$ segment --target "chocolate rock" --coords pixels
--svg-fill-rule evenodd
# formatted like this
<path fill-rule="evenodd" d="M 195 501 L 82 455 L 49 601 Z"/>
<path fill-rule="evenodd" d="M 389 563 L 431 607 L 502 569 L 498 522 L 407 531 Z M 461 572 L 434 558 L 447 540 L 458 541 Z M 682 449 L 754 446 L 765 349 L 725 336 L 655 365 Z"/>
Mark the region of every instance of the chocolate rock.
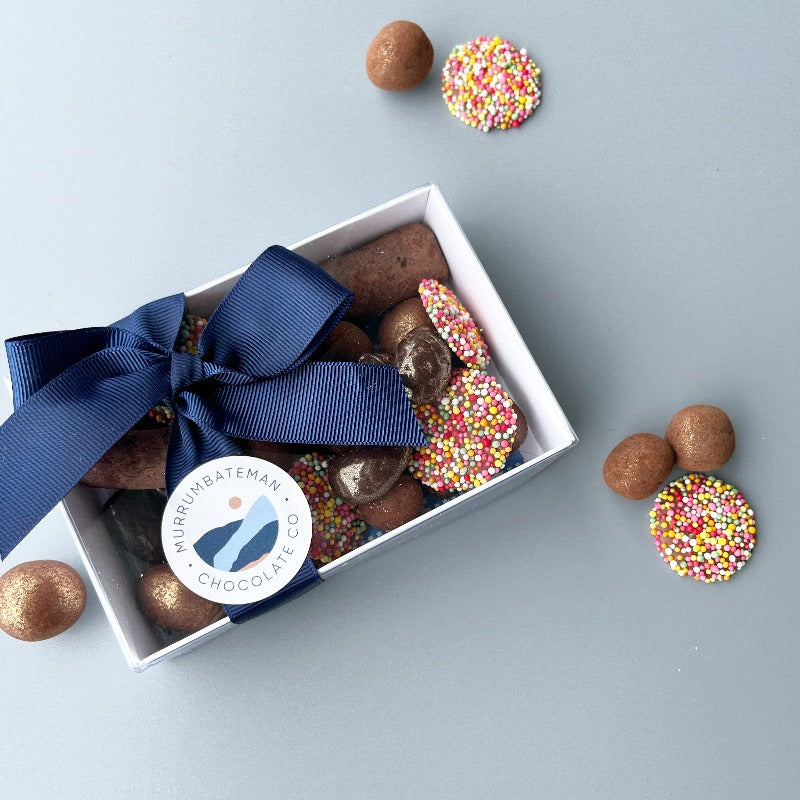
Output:
<path fill-rule="evenodd" d="M 395 363 L 412 402 L 416 405 L 434 402 L 442 393 L 449 382 L 451 374 L 451 352 L 445 341 L 438 335 L 425 328 L 419 328 L 411 331 L 398 345 L 395 354 Z"/>
<path fill-rule="evenodd" d="M 156 489 L 165 487 L 165 464 L 169 431 L 169 427 L 164 426 L 155 428 L 145 429 L 134 428 L 117 441 L 87 473 L 82 480 L 82 484 L 93 487 L 132 489 Z"/>
<path fill-rule="evenodd" d="M 346 448 L 332 459 L 329 465 L 328 476 L 329 483 L 338 496 L 354 506 L 370 503 L 386 494 L 394 485 L 408 466 L 411 448 L 398 447 L 359 446 Z"/>
<path fill-rule="evenodd" d="M 420 281 L 426 277 L 445 282 L 449 276 L 449 270 L 438 242 L 432 230 L 422 223 L 411 223 L 395 230 L 355 250 L 327 260 L 320 265 L 336 280 L 354 293 L 355 299 L 348 313 L 349 318 L 364 319 L 377 316 L 398 303 L 417 294 Z"/>
<path fill-rule="evenodd" d="M 146 562 L 154 564 L 164 561 L 164 554 L 161 537 L 161 520 L 166 503 L 166 494 L 159 490 L 122 490 L 111 497 L 104 507 L 103 516 L 112 535 L 124 549 Z"/>

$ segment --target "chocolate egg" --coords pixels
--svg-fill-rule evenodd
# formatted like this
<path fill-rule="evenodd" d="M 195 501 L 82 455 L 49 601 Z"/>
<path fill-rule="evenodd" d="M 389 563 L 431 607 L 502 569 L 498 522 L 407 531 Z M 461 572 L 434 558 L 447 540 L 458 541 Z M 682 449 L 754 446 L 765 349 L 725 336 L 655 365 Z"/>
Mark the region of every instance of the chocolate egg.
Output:
<path fill-rule="evenodd" d="M 328 469 L 328 479 L 331 486 L 338 496 L 354 506 L 370 503 L 387 493 L 398 480 L 408 465 L 410 456 L 410 447 L 397 447 L 360 446 L 346 448 L 331 460 Z"/>
<path fill-rule="evenodd" d="M 716 470 L 729 460 L 735 448 L 735 436 L 732 424 L 726 413 L 718 407 L 703 404 L 685 407 L 675 414 L 668 425 L 665 437 L 675 452 L 677 466 L 685 470 L 706 472 Z"/>
<path fill-rule="evenodd" d="M 378 339 L 380 348 L 387 353 L 393 354 L 400 341 L 413 330 L 417 328 L 426 328 L 436 334 L 436 330 L 422 303 L 420 297 L 416 296 L 399 303 L 384 316 L 380 324 L 378 332 Z"/>
<path fill-rule="evenodd" d="M 368 336 L 356 325 L 347 321 L 341 321 L 333 330 L 320 346 L 313 356 L 318 360 L 325 361 L 357 361 L 361 355 L 373 352 L 373 346 Z"/>
<path fill-rule="evenodd" d="M 386 531 L 394 529 L 419 516 L 423 510 L 423 492 L 421 483 L 408 474 L 403 474 L 395 485 L 385 494 L 372 502 L 359 505 L 356 514 L 370 525 Z"/>
<path fill-rule="evenodd" d="M 674 464 L 675 457 L 671 447 L 664 439 L 649 433 L 637 433 L 622 440 L 609 454 L 603 466 L 603 476 L 607 486 L 617 493 L 629 499 L 637 500 L 646 498 L 657 490 L 668 476 Z"/>
<path fill-rule="evenodd" d="M 445 341 L 437 334 L 425 328 L 417 328 L 404 337 L 397 346 L 395 353 L 395 363 L 412 402 L 417 405 L 435 402 L 449 383 L 452 365 L 451 352 Z"/>
<path fill-rule="evenodd" d="M 513 409 L 517 416 L 516 430 L 512 436 L 511 439 L 512 450 L 518 450 L 528 436 L 528 423 L 522 411 L 518 405 L 514 402 Z"/>
<path fill-rule="evenodd" d="M 406 91 L 421 83 L 429 72 L 433 63 L 434 53 L 430 40 L 420 26 L 415 23 L 407 21 L 394 21 L 381 29 L 368 47 L 366 55 L 366 70 L 369 80 L 379 88 L 391 91 Z"/>
<path fill-rule="evenodd" d="M 86 606 L 87 594 L 85 584 L 81 577 L 73 568 L 62 562 L 50 560 L 36 560 L 17 565 L 0 577 L 0 628 L 12 637 L 24 641 L 41 641 L 55 636 L 67 630 L 79 619 Z"/>
<path fill-rule="evenodd" d="M 160 563 L 165 559 L 161 538 L 161 520 L 166 503 L 166 494 L 159 490 L 122 490 L 111 497 L 105 505 L 103 515 L 109 531 L 118 543 L 126 550 L 141 559 L 151 564 Z"/>
<path fill-rule="evenodd" d="M 159 626 L 168 630 L 188 633 L 198 631 L 224 616 L 223 608 L 220 604 L 198 596 L 181 583 L 167 563 L 149 567 L 137 582 L 136 593 L 140 607 L 147 617 Z"/>

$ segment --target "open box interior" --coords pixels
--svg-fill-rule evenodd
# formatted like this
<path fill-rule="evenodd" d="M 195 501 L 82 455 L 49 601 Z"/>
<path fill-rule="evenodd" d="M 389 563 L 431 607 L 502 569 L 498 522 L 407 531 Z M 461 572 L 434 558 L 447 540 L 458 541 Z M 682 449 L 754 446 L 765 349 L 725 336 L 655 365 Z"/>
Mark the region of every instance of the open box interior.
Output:
<path fill-rule="evenodd" d="M 529 433 L 519 452 L 524 461 L 480 487 L 461 494 L 404 525 L 380 536 L 318 570 L 324 579 L 384 547 L 432 528 L 441 515 L 464 513 L 468 504 L 487 502 L 530 477 L 574 445 L 578 440 L 439 189 L 429 184 L 291 246 L 291 250 L 318 263 L 369 242 L 394 229 L 413 222 L 424 222 L 435 232 L 451 272 L 450 285 L 483 330 L 492 358 L 487 370 L 498 378 L 529 421 Z M 78 486 L 66 497 L 62 505 L 86 567 L 129 665 L 139 671 L 165 658 L 190 649 L 231 626 L 227 617 L 194 634 L 170 634 L 154 625 L 138 609 L 134 588 L 142 563 L 123 550 L 109 534 L 100 512 L 113 491 Z M 187 311 L 208 317 L 244 270 L 240 269 L 187 293 Z"/>

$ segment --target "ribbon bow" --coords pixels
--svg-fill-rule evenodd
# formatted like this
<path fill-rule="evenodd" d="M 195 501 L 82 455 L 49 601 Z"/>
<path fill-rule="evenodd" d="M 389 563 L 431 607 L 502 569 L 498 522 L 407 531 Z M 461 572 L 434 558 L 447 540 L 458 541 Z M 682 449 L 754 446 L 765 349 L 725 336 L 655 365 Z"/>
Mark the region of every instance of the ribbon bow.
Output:
<path fill-rule="evenodd" d="M 5 558 L 47 512 L 55 506 L 112 445 L 156 404 L 166 402 L 175 411 L 166 464 L 167 488 L 170 492 L 187 473 L 207 460 L 240 452 L 233 437 L 268 441 L 368 445 L 421 445 L 425 443 L 396 368 L 379 365 L 307 361 L 313 352 L 340 321 L 354 297 L 316 265 L 277 245 L 268 249 L 241 276 L 209 320 L 198 342 L 198 355 L 175 352 L 173 348 L 184 312 L 184 295 L 176 294 L 148 304 L 111 326 L 19 337 L 6 342 L 16 410 L 0 429 L 0 558 Z"/>

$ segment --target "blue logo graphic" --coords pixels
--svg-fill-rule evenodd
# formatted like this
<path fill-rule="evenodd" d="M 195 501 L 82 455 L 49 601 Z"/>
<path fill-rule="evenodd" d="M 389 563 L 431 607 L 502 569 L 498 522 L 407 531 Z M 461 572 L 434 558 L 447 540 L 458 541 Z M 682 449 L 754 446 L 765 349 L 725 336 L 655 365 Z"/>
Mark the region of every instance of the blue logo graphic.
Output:
<path fill-rule="evenodd" d="M 257 498 L 243 519 L 234 521 L 208 531 L 195 543 L 194 548 L 198 555 L 210 566 L 223 571 L 236 572 L 254 564 L 273 548 L 277 538 L 279 527 L 277 515 L 274 508 L 268 498 L 262 495 Z M 231 498 L 230 504 L 232 508 L 236 508 L 234 501 L 242 502 L 237 498 Z"/>

